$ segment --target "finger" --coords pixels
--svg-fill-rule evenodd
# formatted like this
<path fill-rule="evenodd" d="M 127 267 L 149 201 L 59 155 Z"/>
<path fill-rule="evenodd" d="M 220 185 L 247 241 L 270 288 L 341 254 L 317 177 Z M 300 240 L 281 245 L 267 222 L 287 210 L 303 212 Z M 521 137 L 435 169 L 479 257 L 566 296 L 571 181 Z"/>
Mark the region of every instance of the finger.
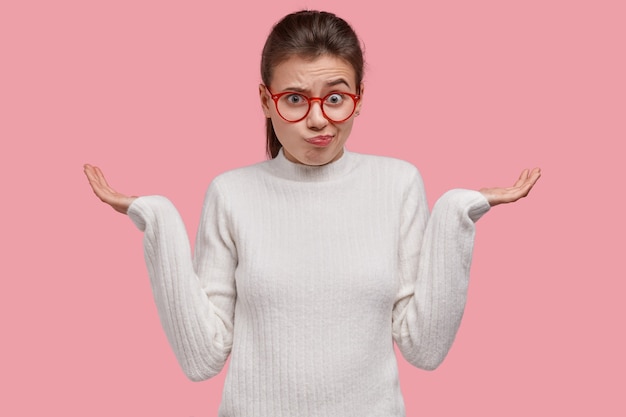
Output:
<path fill-rule="evenodd" d="M 538 171 L 533 171 L 533 173 L 523 185 L 520 189 L 520 198 L 526 197 L 530 192 L 539 178 L 540 176 L 540 172 Z"/>
<path fill-rule="evenodd" d="M 529 178 L 528 181 L 529 189 L 528 187 L 528 192 L 532 189 L 538 180 L 541 176 L 541 171 L 539 168 L 535 168 L 531 173 Z"/>
<path fill-rule="evenodd" d="M 536 168 L 528 174 L 528 176 L 525 181 L 522 185 L 524 187 L 528 186 L 532 187 L 536 183 L 540 176 L 540 169 Z"/>
<path fill-rule="evenodd" d="M 88 164 L 84 164 L 83 168 L 84 170 L 84 172 L 88 179 L 94 175 L 94 168 L 92 165 Z"/>
<path fill-rule="evenodd" d="M 86 164 L 84 170 L 84 171 L 88 178 L 90 182 L 90 183 L 98 185 L 102 182 L 99 174 L 99 170 L 97 167 Z"/>
<path fill-rule="evenodd" d="M 117 194 L 117 193 L 108 183 L 102 171 L 99 167 L 94 167 L 98 180 L 99 183 L 102 189 L 106 191 L 111 194 Z"/>
<path fill-rule="evenodd" d="M 520 175 L 517 181 L 514 183 L 513 188 L 522 186 L 526 180 L 527 180 L 529 175 L 529 171 L 528 169 L 524 169 Z"/>
<path fill-rule="evenodd" d="M 95 173 L 99 183 L 103 186 L 108 187 L 108 184 L 101 169 L 98 167 L 94 167 L 94 171 Z"/>
<path fill-rule="evenodd" d="M 96 172 L 95 167 L 94 167 L 90 165 L 85 165 L 84 170 L 85 175 L 86 174 L 87 178 L 92 189 L 100 188 L 99 180 Z"/>
<path fill-rule="evenodd" d="M 541 169 L 537 167 L 533 169 L 530 175 L 533 180 L 533 182 L 536 182 L 541 176 Z"/>
<path fill-rule="evenodd" d="M 95 195 L 102 201 L 108 204 L 114 202 L 115 195 L 115 191 L 110 188 L 107 183 L 102 172 L 98 167 L 89 165 L 85 165 L 85 172 L 88 178 L 90 184 Z"/>
<path fill-rule="evenodd" d="M 529 169 L 525 168 L 527 169 L 524 169 L 520 175 L 519 179 L 526 178 L 527 178 L 529 173 Z"/>

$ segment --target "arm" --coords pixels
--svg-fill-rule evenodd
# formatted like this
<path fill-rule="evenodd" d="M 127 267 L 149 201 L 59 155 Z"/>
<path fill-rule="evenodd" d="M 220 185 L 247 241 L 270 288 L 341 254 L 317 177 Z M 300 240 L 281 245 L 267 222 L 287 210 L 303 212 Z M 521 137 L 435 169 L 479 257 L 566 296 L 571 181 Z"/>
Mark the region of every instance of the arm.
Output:
<path fill-rule="evenodd" d="M 229 236 L 224 204 L 215 186 L 211 185 L 206 197 L 196 245 L 196 255 L 192 261 L 189 242 L 185 227 L 175 207 L 165 197 L 153 196 L 135 198 L 127 197 L 112 190 L 104 180 L 104 176 L 93 167 L 86 172 L 94 191 L 99 198 L 119 211 L 127 214 L 140 230 L 144 231 L 144 252 L 155 301 L 161 322 L 171 346 L 185 374 L 194 381 L 210 378 L 221 370 L 230 352 L 232 341 L 234 307 L 236 295 L 234 281 L 234 271 L 236 264 L 236 250 Z M 125 208 L 124 201 L 130 201 Z"/>
<path fill-rule="evenodd" d="M 475 223 L 493 205 L 512 202 L 526 196 L 539 177 L 539 170 L 525 170 L 512 188 L 483 188 L 480 192 L 468 190 L 453 190 L 446 193 L 437 201 L 429 219 L 423 184 L 418 176 L 406 199 L 402 221 L 399 251 L 399 265 L 400 289 L 393 313 L 393 331 L 394 339 L 405 358 L 415 366 L 425 369 L 435 369 L 445 358 L 453 342 L 460 324 L 466 301 L 469 275 L 474 243 Z"/>
<path fill-rule="evenodd" d="M 444 359 L 452 344 L 461 321 L 465 305 L 475 230 L 474 222 L 490 208 L 487 200 L 479 192 L 467 190 L 452 190 L 443 195 L 435 204 L 430 219 L 420 180 L 411 192 L 406 202 L 402 225 L 399 260 L 400 291 L 393 312 L 393 336 L 404 357 L 415 366 L 425 369 L 435 369 Z"/>

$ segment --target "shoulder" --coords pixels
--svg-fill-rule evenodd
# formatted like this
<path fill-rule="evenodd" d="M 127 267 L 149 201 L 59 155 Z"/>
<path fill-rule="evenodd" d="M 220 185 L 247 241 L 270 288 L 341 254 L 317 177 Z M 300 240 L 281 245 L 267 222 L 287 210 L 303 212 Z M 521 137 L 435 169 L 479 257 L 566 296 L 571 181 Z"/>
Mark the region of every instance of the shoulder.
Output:
<path fill-rule="evenodd" d="M 269 161 L 263 161 L 254 164 L 229 170 L 217 175 L 211 182 L 210 187 L 224 188 L 230 188 L 234 186 L 243 186 L 247 184 L 249 185 L 262 178 L 267 175 Z"/>
<path fill-rule="evenodd" d="M 411 163 L 407 161 L 393 157 L 367 154 L 351 153 L 355 161 L 355 165 L 360 169 L 369 171 L 373 174 L 382 176 L 397 181 L 413 182 L 417 181 L 421 183 L 421 176 L 417 167 Z"/>
<path fill-rule="evenodd" d="M 408 199 L 417 201 L 426 200 L 424 184 L 420 173 L 417 167 L 411 163 L 401 159 L 385 156 L 362 154 L 353 154 L 358 167 L 355 171 L 355 180 L 363 183 L 367 183 L 367 187 L 376 190 L 376 195 L 380 196 L 385 195 L 391 201 L 397 201 L 404 202 Z"/>
<path fill-rule="evenodd" d="M 227 207 L 231 205 L 233 201 L 245 200 L 250 200 L 250 196 L 254 195 L 262 187 L 266 187 L 263 182 L 267 182 L 268 172 L 268 161 L 263 161 L 251 165 L 232 169 L 219 174 L 212 179 L 205 194 L 205 202 L 216 201 L 220 202 Z"/>

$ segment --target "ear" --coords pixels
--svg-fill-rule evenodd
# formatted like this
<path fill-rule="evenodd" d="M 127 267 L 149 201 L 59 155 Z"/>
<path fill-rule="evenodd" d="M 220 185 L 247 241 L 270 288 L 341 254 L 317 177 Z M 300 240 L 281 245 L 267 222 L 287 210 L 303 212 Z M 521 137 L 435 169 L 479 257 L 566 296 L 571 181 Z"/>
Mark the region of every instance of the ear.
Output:
<path fill-rule="evenodd" d="M 270 108 L 270 103 L 269 103 L 271 99 L 268 95 L 267 89 L 266 88 L 263 84 L 259 84 L 259 95 L 261 103 L 262 109 L 266 118 L 270 118 L 271 117 Z"/>
<path fill-rule="evenodd" d="M 355 115 L 357 115 L 358 116 L 361 110 L 363 100 L 364 90 L 364 84 L 362 83 L 361 82 L 359 91 L 360 91 L 359 97 L 360 97 L 355 110 Z"/>

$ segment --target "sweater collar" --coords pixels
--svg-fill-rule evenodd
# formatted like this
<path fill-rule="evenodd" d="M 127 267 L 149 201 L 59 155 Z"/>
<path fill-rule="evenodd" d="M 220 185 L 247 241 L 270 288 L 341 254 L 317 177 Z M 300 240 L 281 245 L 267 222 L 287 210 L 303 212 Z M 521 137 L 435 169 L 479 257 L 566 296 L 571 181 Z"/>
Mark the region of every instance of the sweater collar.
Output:
<path fill-rule="evenodd" d="M 282 147 L 277 156 L 269 162 L 272 170 L 276 175 L 290 180 L 306 182 L 319 182 L 328 181 L 340 178 L 348 173 L 352 168 L 354 164 L 354 156 L 344 148 L 344 151 L 341 157 L 335 161 L 325 165 L 317 166 L 313 166 L 295 163 L 287 159 L 284 154 Z"/>

